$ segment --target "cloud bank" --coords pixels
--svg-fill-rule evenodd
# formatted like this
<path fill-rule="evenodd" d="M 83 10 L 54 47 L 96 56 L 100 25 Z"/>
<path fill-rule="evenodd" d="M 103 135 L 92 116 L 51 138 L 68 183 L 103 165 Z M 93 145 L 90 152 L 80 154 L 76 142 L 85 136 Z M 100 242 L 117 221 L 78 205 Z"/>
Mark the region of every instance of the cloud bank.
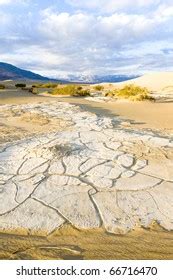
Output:
<path fill-rule="evenodd" d="M 0 22 L 1 26 L 0 35 L 0 60 L 9 62 L 17 65 L 37 72 L 41 74 L 52 76 L 65 75 L 70 73 L 99 74 L 138 74 L 150 71 L 167 70 L 173 70 L 172 64 L 173 52 L 173 5 L 170 0 L 164 1 L 150 0 L 146 1 L 142 0 L 126 1 L 128 0 L 114 1 L 96 0 L 80 1 L 76 0 L 54 1 L 45 1 L 37 5 L 34 1 L 18 1 L 10 3 L 10 1 L 0 0 L 1 9 L 0 16 Z"/>

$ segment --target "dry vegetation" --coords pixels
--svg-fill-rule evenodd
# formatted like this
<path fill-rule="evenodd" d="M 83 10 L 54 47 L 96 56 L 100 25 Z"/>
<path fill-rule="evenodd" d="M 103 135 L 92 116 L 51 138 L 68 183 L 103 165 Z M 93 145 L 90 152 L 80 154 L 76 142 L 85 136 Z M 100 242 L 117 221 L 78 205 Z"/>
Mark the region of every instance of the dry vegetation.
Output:
<path fill-rule="evenodd" d="M 50 89 L 53 88 L 57 88 L 59 84 L 57 83 L 47 82 L 49 83 L 37 83 L 32 85 L 32 87 L 37 88 L 46 88 Z"/>
<path fill-rule="evenodd" d="M 134 85 L 130 85 L 132 84 L 128 85 L 127 85 L 120 89 L 116 89 L 112 91 L 107 92 L 107 94 L 105 95 L 110 96 L 116 98 L 128 99 L 132 101 L 137 101 L 150 100 L 154 100 L 154 99 L 150 94 L 149 90 L 146 88 L 141 87 Z"/>
<path fill-rule="evenodd" d="M 1 84 L 0 85 L 0 90 L 1 90 L 5 89 L 5 85 Z"/>
<path fill-rule="evenodd" d="M 99 91 L 103 91 L 104 90 L 104 86 L 100 85 L 96 85 L 95 87 L 94 85 L 94 90 Z"/>
<path fill-rule="evenodd" d="M 26 84 L 24 83 L 19 83 L 15 84 L 16 89 L 17 88 L 22 88 L 20 89 L 26 88 Z"/>
<path fill-rule="evenodd" d="M 83 87 L 74 85 L 69 85 L 59 88 L 58 87 L 53 90 L 51 94 L 56 95 L 73 96 L 82 96 L 80 97 L 84 96 L 88 96 L 90 95 L 90 91 L 87 89 L 83 89 Z"/>

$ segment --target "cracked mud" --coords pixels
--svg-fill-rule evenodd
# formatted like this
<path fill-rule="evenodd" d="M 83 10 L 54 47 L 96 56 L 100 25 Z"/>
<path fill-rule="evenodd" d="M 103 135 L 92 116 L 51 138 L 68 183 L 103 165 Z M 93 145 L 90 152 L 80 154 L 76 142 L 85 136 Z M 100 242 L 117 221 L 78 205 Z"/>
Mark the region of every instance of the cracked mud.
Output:
<path fill-rule="evenodd" d="M 31 113 L 42 117 L 44 121 L 50 119 L 53 123 L 61 119 L 63 123 L 69 124 L 60 131 L 42 133 L 11 143 L 7 143 L 0 146 L 0 230 L 25 229 L 33 233 L 44 232 L 49 235 L 66 223 L 80 229 L 94 229 L 102 227 L 108 232 L 119 234 L 124 234 L 138 227 L 149 227 L 152 223 L 156 222 L 168 231 L 173 230 L 173 162 L 172 157 L 173 141 L 171 137 L 162 137 L 153 133 L 121 128 L 121 120 L 116 117 L 111 119 L 106 117 L 100 117 L 90 113 L 81 111 L 77 106 L 57 102 L 21 105 L 5 105 L 0 107 L 0 113 L 12 111 L 23 111 L 27 117 Z"/>

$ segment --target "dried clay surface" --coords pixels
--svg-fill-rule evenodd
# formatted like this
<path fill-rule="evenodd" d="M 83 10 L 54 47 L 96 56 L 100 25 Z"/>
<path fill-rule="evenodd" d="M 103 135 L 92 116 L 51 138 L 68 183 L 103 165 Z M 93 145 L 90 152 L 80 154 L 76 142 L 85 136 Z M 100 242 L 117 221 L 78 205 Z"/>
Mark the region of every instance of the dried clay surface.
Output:
<path fill-rule="evenodd" d="M 4 105 L 0 107 L 0 116 L 7 114 L 7 122 L 10 122 L 8 118 L 12 114 L 18 114 L 24 121 L 31 116 L 35 116 L 35 121 L 47 124 L 47 130 L 43 132 L 26 134 L 22 139 L 1 144 L 0 149 L 0 230 L 9 231 L 21 228 L 33 233 L 44 232 L 47 236 L 67 223 L 78 229 L 91 229 L 104 228 L 107 232 L 117 234 L 124 234 L 136 228 L 144 227 L 148 228 L 155 222 L 165 229 L 171 231 L 173 227 L 173 159 L 172 153 L 173 140 L 170 136 L 164 137 L 155 133 L 122 128 L 121 119 L 117 117 L 111 118 L 98 116 L 94 114 L 80 110 L 77 106 L 55 101 L 35 104 L 13 105 Z M 54 130 L 49 129 L 51 120 L 54 126 Z"/>

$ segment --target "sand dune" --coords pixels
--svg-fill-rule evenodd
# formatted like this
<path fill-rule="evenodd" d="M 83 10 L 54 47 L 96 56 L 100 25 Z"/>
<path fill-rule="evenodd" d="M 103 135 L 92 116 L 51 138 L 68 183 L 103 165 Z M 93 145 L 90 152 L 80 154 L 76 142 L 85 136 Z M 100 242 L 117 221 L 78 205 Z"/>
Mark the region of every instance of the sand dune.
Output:
<path fill-rule="evenodd" d="M 145 75 L 135 79 L 129 81 L 118 83 L 114 83 L 114 85 L 122 86 L 128 84 L 133 84 L 138 85 L 143 87 L 147 87 L 149 90 L 156 91 L 163 91 L 167 93 L 173 93 L 173 72 L 154 72 L 156 73 L 145 74 Z"/>

